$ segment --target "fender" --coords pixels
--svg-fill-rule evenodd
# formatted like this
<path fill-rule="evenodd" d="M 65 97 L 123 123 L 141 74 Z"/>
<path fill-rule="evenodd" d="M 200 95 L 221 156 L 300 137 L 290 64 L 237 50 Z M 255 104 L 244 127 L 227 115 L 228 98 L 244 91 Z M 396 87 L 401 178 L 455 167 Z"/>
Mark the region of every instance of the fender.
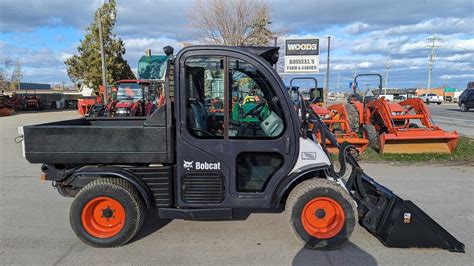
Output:
<path fill-rule="evenodd" d="M 151 192 L 144 182 L 141 179 L 131 172 L 126 170 L 119 167 L 83 167 L 72 173 L 74 174 L 63 183 L 66 185 L 72 185 L 76 184 L 77 186 L 82 187 L 88 183 L 98 178 L 103 177 L 115 177 L 124 179 L 128 181 L 137 189 L 144 200 L 147 208 L 151 208 L 154 207 L 154 200 Z"/>
<path fill-rule="evenodd" d="M 290 173 L 290 174 L 287 178 L 283 179 L 277 187 L 274 194 L 273 193 L 272 205 L 279 209 L 282 200 L 289 194 L 291 189 L 299 183 L 305 180 L 315 176 L 322 177 L 326 177 L 326 173 L 329 168 L 326 164 L 322 165 L 310 165 L 298 170 L 300 171 Z M 308 174 L 313 174 L 309 178 L 305 178 L 310 175 Z M 322 172 L 324 176 L 320 176 Z"/>

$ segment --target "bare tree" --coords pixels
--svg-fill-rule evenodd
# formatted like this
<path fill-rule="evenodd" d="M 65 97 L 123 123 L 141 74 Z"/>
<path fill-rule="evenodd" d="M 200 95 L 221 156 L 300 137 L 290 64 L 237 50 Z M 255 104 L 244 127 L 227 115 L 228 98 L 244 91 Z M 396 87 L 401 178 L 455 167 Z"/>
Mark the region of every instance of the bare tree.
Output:
<path fill-rule="evenodd" d="M 20 83 L 23 76 L 23 74 L 21 68 L 21 64 L 19 59 L 17 59 L 13 72 L 11 76 L 11 83 L 12 89 L 17 90 L 21 89 L 20 88 Z"/>
<path fill-rule="evenodd" d="M 273 33 L 268 28 L 270 23 L 269 14 L 269 7 L 265 1 L 249 0 L 197 0 L 192 8 L 187 15 L 190 26 L 197 30 L 206 43 L 234 46 L 251 45 L 267 45 Z"/>
<path fill-rule="evenodd" d="M 12 59 L 10 57 L 6 57 L 2 59 L 2 63 L 0 66 L 0 90 L 7 90 L 9 89 L 8 80 L 8 70 L 10 67 L 12 63 Z"/>

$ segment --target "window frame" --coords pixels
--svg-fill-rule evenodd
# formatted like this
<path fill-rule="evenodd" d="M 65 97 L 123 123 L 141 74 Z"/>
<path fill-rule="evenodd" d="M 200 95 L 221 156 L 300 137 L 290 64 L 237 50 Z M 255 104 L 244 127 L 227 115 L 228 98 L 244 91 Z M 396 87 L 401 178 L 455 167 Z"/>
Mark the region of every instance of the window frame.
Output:
<path fill-rule="evenodd" d="M 187 86 L 186 80 L 188 76 L 187 65 L 188 60 L 195 58 L 202 58 L 211 57 L 220 58 L 223 60 L 224 86 L 223 106 L 224 112 L 224 118 L 223 135 L 215 137 L 201 137 L 195 136 L 188 126 L 188 114 L 186 113 L 184 120 L 187 133 L 195 139 L 204 140 L 226 140 L 224 141 L 233 140 L 272 140 L 280 138 L 284 135 L 287 130 L 287 121 L 283 109 L 279 115 L 283 123 L 283 130 L 278 136 L 252 136 L 230 137 L 229 134 L 230 118 L 231 106 L 229 106 L 232 100 L 230 93 L 232 87 L 230 83 L 231 76 L 230 69 L 230 60 L 238 60 L 250 65 L 255 68 L 256 72 L 261 72 L 258 65 L 255 64 L 248 60 L 231 55 L 221 55 L 209 54 L 203 53 L 205 54 L 193 54 L 184 58 L 183 63 L 184 81 L 185 87 L 184 94 L 185 108 L 187 108 L 189 97 L 189 92 Z M 269 90 L 274 90 L 271 82 L 265 81 Z M 279 103 L 280 99 L 275 103 L 280 108 L 282 108 L 281 104 Z M 278 92 L 274 91 L 272 93 L 278 99 Z M 246 73 L 240 72 L 252 79 L 254 78 L 246 74 Z M 265 99 L 269 101 L 271 100 Z"/>

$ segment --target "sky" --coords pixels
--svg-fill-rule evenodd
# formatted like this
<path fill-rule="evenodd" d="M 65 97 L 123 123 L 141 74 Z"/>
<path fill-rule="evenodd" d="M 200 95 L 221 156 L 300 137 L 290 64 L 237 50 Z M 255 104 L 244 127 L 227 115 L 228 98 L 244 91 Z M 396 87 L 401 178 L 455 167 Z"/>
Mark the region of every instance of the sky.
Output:
<path fill-rule="evenodd" d="M 464 89 L 468 81 L 474 81 L 474 0 L 439 0 L 355 1 L 339 0 L 335 1 L 305 0 L 292 1 L 268 0 L 271 11 L 271 30 L 278 33 L 278 44 L 282 47 L 286 38 L 320 38 L 320 73 L 316 76 L 323 85 L 326 72 L 327 36 L 331 36 L 330 88 L 337 90 L 348 90 L 350 81 L 355 73 L 381 73 L 385 78 L 387 61 L 390 67 L 388 73 L 388 87 L 405 88 L 426 87 L 428 78 L 428 56 L 430 50 L 427 38 L 435 34 L 439 39 L 432 74 L 432 87 L 446 86 Z M 0 0 L 0 61 L 7 57 L 21 60 L 24 82 L 59 83 L 63 80 L 70 83 L 63 60 L 77 52 L 77 47 L 93 17 L 94 12 L 100 5 L 102 1 L 72 0 Z M 186 13 L 192 12 L 193 0 L 117 0 L 118 11 L 115 32 L 124 41 L 126 50 L 125 58 L 134 70 L 145 49 L 150 47 L 153 53 L 161 53 L 164 46 L 171 45 L 178 51 L 184 43 L 196 43 L 198 38 L 186 19 Z M 373 87 L 376 82 L 368 78 L 362 81 L 364 86 Z M 289 82 L 289 76 L 284 76 L 285 83 Z M 280 58 L 280 72 L 282 68 L 283 58 Z"/>

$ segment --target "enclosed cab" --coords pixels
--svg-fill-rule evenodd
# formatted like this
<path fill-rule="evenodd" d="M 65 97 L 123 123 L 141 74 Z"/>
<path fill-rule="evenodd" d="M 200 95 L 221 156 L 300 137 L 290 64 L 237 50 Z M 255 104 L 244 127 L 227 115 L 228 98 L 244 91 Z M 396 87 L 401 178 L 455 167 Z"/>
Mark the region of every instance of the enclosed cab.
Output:
<path fill-rule="evenodd" d="M 110 247 L 126 244 L 136 234 L 144 220 L 145 208 L 156 211 L 161 219 L 230 219 L 254 212 L 285 212 L 291 229 L 304 246 L 315 249 L 330 249 L 342 245 L 352 233 L 358 216 L 365 217 L 370 212 L 371 217 L 366 224 L 372 226 L 384 215 L 389 217 L 392 210 L 380 209 L 379 201 L 389 202 L 390 206 L 395 206 L 396 195 L 383 193 L 383 187 L 368 179 L 358 169 L 359 185 L 365 185 L 364 193 L 370 193 L 370 201 L 361 201 L 369 197 L 362 194 L 353 199 L 349 191 L 360 191 L 353 185 L 346 187 L 331 168 L 331 163 L 324 148 L 301 131 L 300 121 L 285 85 L 272 66 L 278 59 L 278 48 L 260 47 L 189 46 L 183 49 L 174 57 L 171 49 L 165 49 L 167 56 L 164 84 L 165 103 L 147 117 L 82 118 L 19 128 L 24 138 L 24 155 L 30 163 L 42 163 L 42 179 L 51 181 L 62 195 L 75 197 L 70 210 L 71 227 L 80 239 L 91 246 Z M 388 233 L 382 238 L 390 245 L 392 233 Z M 356 208 L 356 201 L 360 206 L 360 214 Z M 461 249 L 460 243 L 453 247 Z"/>

